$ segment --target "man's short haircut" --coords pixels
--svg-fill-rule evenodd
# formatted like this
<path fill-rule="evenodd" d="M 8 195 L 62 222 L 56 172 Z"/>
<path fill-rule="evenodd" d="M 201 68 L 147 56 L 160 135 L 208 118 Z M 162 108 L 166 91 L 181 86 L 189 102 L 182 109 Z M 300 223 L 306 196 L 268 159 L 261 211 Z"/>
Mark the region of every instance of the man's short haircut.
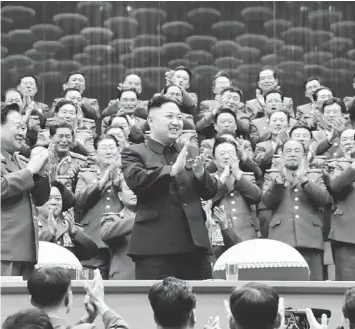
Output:
<path fill-rule="evenodd" d="M 113 114 L 115 115 L 111 115 L 109 118 L 109 121 L 107 122 L 108 126 L 111 126 L 114 119 L 115 118 L 121 118 L 125 119 L 125 120 L 127 123 L 128 125 L 129 123 L 125 115 L 126 114 Z"/>
<path fill-rule="evenodd" d="M 235 113 L 231 110 L 227 108 L 223 108 L 217 112 L 214 118 L 214 122 L 216 123 L 218 119 L 219 116 L 224 113 L 228 113 L 228 114 L 232 115 L 235 120 L 236 124 L 237 122 L 237 118 Z"/>
<path fill-rule="evenodd" d="M 190 69 L 184 66 L 180 66 L 176 67 L 174 71 L 176 72 L 177 71 L 182 70 L 188 73 L 189 77 L 189 82 L 191 82 L 192 78 L 192 73 Z"/>
<path fill-rule="evenodd" d="M 236 290 L 234 290 L 229 299 L 230 309 L 237 326 L 244 329 L 269 329 L 273 328 L 276 321 L 278 312 L 279 296 L 275 289 L 266 285 L 258 283 L 250 283 Z"/>
<path fill-rule="evenodd" d="M 66 128 L 70 129 L 73 136 L 74 136 L 74 131 L 73 126 L 69 123 L 65 121 L 60 120 L 60 121 L 55 123 L 49 127 L 50 136 L 53 137 L 56 133 L 58 129 L 62 128 Z"/>
<path fill-rule="evenodd" d="M 153 97 L 148 103 L 148 114 L 152 109 L 159 108 L 163 105 L 167 103 L 173 103 L 179 106 L 176 101 L 176 100 L 166 95 L 160 95 Z"/>
<path fill-rule="evenodd" d="M 105 140 L 113 140 L 115 143 L 117 147 L 119 147 L 119 143 L 116 137 L 110 134 L 104 133 L 106 134 L 101 135 L 97 140 L 94 146 L 95 146 L 96 151 L 97 150 L 99 143 Z M 106 133 L 108 129 L 112 128 L 112 126 L 110 127 L 106 130 Z"/>
<path fill-rule="evenodd" d="M 270 120 L 272 116 L 276 113 L 281 113 L 285 114 L 287 118 L 287 122 L 289 123 L 291 118 L 290 113 L 288 111 L 284 110 L 279 110 L 275 111 L 272 111 L 269 117 L 269 121 Z"/>
<path fill-rule="evenodd" d="M 58 113 L 61 107 L 68 104 L 72 105 L 75 109 L 77 111 L 75 104 L 70 100 L 67 100 L 63 99 L 59 101 L 58 102 L 55 107 L 54 112 L 54 113 Z"/>
<path fill-rule="evenodd" d="M 238 155 L 238 149 L 237 145 L 235 141 L 235 137 L 232 134 L 228 133 L 224 133 L 217 137 L 213 146 L 212 153 L 214 157 L 217 146 L 224 143 L 228 143 L 234 146 L 236 150 L 236 151 Z"/>
<path fill-rule="evenodd" d="M 69 80 L 71 76 L 78 74 L 82 76 L 83 76 L 83 77 L 85 81 L 86 84 L 86 77 L 84 73 L 80 71 L 73 71 L 69 73 L 66 78 L 65 82 L 67 83 Z"/>
<path fill-rule="evenodd" d="M 341 99 L 333 97 L 333 98 L 326 100 L 323 104 L 321 108 L 321 112 L 324 113 L 325 107 L 328 106 L 335 104 L 339 105 L 341 109 L 341 113 L 344 114 L 348 113 L 347 108 L 345 104 Z"/>
<path fill-rule="evenodd" d="M 3 93 L 2 98 L 2 102 L 5 102 L 6 98 L 6 96 L 9 92 L 14 91 L 12 92 L 17 92 L 20 96 L 23 101 L 24 96 L 23 95 L 20 91 L 15 88 L 10 88 L 8 89 Z"/>
<path fill-rule="evenodd" d="M 22 310 L 14 314 L 9 316 L 2 325 L 2 329 L 53 329 L 50 319 L 46 313 L 36 308 L 30 309 Z"/>
<path fill-rule="evenodd" d="M 169 89 L 169 88 L 173 87 L 177 87 L 183 94 L 183 91 L 181 87 L 177 85 L 166 85 L 163 90 L 162 93 L 163 95 L 167 94 L 167 93 Z"/>
<path fill-rule="evenodd" d="M 230 92 L 238 93 L 240 97 L 240 100 L 242 100 L 243 94 L 242 90 L 235 86 L 230 85 L 232 86 L 228 86 L 222 89 L 222 91 L 220 93 L 221 97 L 225 92 L 229 91 Z"/>
<path fill-rule="evenodd" d="M 277 95 L 278 93 L 281 97 L 282 102 L 284 100 L 284 96 L 282 92 L 283 91 L 281 91 L 278 89 L 272 89 L 267 92 L 266 93 L 264 96 L 264 98 L 265 102 L 268 95 L 277 93 Z"/>
<path fill-rule="evenodd" d="M 120 100 L 123 94 L 124 93 L 129 91 L 134 93 L 136 95 L 137 99 L 139 99 L 139 95 L 136 90 L 135 88 L 131 87 L 125 87 L 121 90 L 118 90 L 118 96 L 117 96 L 119 100 Z"/>
<path fill-rule="evenodd" d="M 121 125 L 117 124 L 112 125 L 108 126 L 105 130 L 105 134 L 109 134 L 108 131 L 112 129 L 121 129 L 124 133 L 124 131 Z"/>
<path fill-rule="evenodd" d="M 80 89 L 74 88 L 68 88 L 64 90 L 63 93 L 63 98 L 65 98 L 67 93 L 71 91 L 75 91 L 79 93 L 80 94 L 81 94 L 79 90 Z"/>
<path fill-rule="evenodd" d="M 16 87 L 17 86 L 19 86 L 21 84 L 22 80 L 23 79 L 29 77 L 34 79 L 36 86 L 38 85 L 38 81 L 36 77 L 33 75 L 27 74 L 29 75 L 22 75 L 17 81 Z"/>
<path fill-rule="evenodd" d="M 16 103 L 11 103 L 13 104 L 6 105 L 1 108 L 1 125 L 3 125 L 7 123 L 7 119 L 9 114 L 12 112 L 16 112 L 20 114 L 20 108 L 18 104 Z"/>
<path fill-rule="evenodd" d="M 345 301 L 342 310 L 344 317 L 349 320 L 350 324 L 350 329 L 354 329 L 355 327 L 355 287 L 353 287 L 346 291 L 345 296 Z"/>
<path fill-rule="evenodd" d="M 298 129 L 305 129 L 309 131 L 311 139 L 312 139 L 312 130 L 307 126 L 303 124 L 298 124 L 294 126 L 293 126 L 290 131 L 289 134 L 290 139 L 291 137 L 293 132 Z"/>
<path fill-rule="evenodd" d="M 216 81 L 218 78 L 223 77 L 227 78 L 231 81 L 229 82 L 232 82 L 230 77 L 231 76 L 226 73 L 228 72 L 226 72 L 222 70 L 222 71 L 217 72 L 217 73 L 214 77 L 212 81 L 213 88 L 214 86 L 215 88 Z"/>
<path fill-rule="evenodd" d="M 304 89 L 306 89 L 306 86 L 309 82 L 314 81 L 318 81 L 321 85 L 321 80 L 320 78 L 315 76 L 310 76 L 312 77 L 308 77 L 304 82 Z"/>
<path fill-rule="evenodd" d="M 191 313 L 196 307 L 196 296 L 193 291 L 191 286 L 188 282 L 172 277 L 167 277 L 161 282 L 155 283 L 150 289 L 148 297 L 153 310 L 155 319 L 158 325 L 162 327 L 173 327 L 178 328 L 187 324 L 191 317 Z"/>
<path fill-rule="evenodd" d="M 265 67 L 263 67 L 259 72 L 257 75 L 256 80 L 257 84 L 260 80 L 260 74 L 264 71 L 268 70 L 272 71 L 273 75 L 274 78 L 277 79 L 277 74 L 275 69 L 271 67 L 267 66 Z"/>
<path fill-rule="evenodd" d="M 42 267 L 34 271 L 28 279 L 27 284 L 27 288 L 29 293 L 31 297 L 31 302 L 36 306 L 40 308 L 55 307 L 59 305 L 67 295 L 69 287 L 71 286 L 71 281 L 70 276 L 67 270 L 63 268 L 59 267 L 51 267 Z"/>
<path fill-rule="evenodd" d="M 329 88 L 324 86 L 322 86 L 320 87 L 313 92 L 312 97 L 313 95 L 313 100 L 316 101 L 317 101 L 318 97 L 318 93 L 322 90 L 329 90 L 331 92 L 333 91 Z"/>

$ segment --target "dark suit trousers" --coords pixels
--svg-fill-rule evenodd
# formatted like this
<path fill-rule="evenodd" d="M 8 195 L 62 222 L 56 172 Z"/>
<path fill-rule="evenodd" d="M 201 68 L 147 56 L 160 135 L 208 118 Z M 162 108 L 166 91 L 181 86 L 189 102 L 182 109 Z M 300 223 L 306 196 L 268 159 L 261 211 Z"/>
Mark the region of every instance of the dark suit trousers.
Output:
<path fill-rule="evenodd" d="M 196 252 L 183 254 L 176 254 L 156 256 L 146 256 L 134 257 L 135 264 L 136 280 L 160 280 L 170 276 L 185 280 L 203 280 L 212 278 L 212 270 L 210 258 L 205 252 L 196 251 Z"/>
<path fill-rule="evenodd" d="M 27 280 L 34 270 L 35 266 L 35 263 L 28 262 L 12 261 L 1 261 L 1 276 L 22 276 L 24 280 Z"/>
<path fill-rule="evenodd" d="M 355 281 L 355 244 L 351 244 L 335 241 L 331 241 L 333 256 L 335 267 L 335 280 L 340 281 Z"/>
<path fill-rule="evenodd" d="M 310 273 L 310 281 L 323 281 L 323 265 L 324 259 L 323 254 L 325 253 L 321 250 L 314 249 L 308 248 L 296 248 L 299 253 L 303 256 L 309 267 Z"/>
<path fill-rule="evenodd" d="M 101 248 L 96 256 L 86 261 L 80 261 L 84 268 L 93 269 L 99 268 L 101 275 L 104 280 L 109 280 L 110 259 L 111 259 L 110 253 L 108 248 Z"/>

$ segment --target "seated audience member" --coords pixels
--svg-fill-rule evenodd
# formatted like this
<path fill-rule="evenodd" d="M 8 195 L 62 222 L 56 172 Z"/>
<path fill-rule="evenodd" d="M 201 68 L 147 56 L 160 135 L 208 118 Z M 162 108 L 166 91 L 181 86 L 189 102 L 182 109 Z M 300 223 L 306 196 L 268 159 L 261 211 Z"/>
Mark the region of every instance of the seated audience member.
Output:
<path fill-rule="evenodd" d="M 30 309 L 22 310 L 8 317 L 7 318 L 2 325 L 2 329 L 55 329 L 52 324 L 48 315 L 44 312 L 38 309 L 34 308 L 35 309 Z"/>
<path fill-rule="evenodd" d="M 325 186 L 321 169 L 308 169 L 306 163 L 306 157 L 303 145 L 297 141 L 289 140 L 283 146 L 283 156 L 281 160 L 275 164 L 275 168 L 268 171 L 265 177 L 265 182 L 263 188 L 263 203 L 268 209 L 272 210 L 272 214 L 269 231 L 269 238 L 286 243 L 297 249 L 306 260 L 310 270 L 310 280 L 322 281 L 323 275 L 323 254 L 324 246 L 321 215 L 319 209 L 331 203 L 331 198 Z"/>
<path fill-rule="evenodd" d="M 217 105 L 208 112 L 197 122 L 196 127 L 197 132 L 207 138 L 213 137 L 214 131 L 213 126 L 215 117 L 217 113 L 223 109 L 228 109 L 232 111 L 235 115 L 237 119 L 237 128 L 240 134 L 245 138 L 249 138 L 250 126 L 250 119 L 248 115 L 244 113 L 241 101 L 243 93 L 239 88 L 232 86 L 224 88 L 220 93 L 220 96 L 217 102 Z"/>
<path fill-rule="evenodd" d="M 342 327 L 338 328 L 339 329 L 345 329 L 349 328 L 350 329 L 354 328 L 355 324 L 355 287 L 353 287 L 346 291 L 345 295 L 345 299 L 344 303 L 342 307 Z"/>
<path fill-rule="evenodd" d="M 27 288 L 30 295 L 32 305 L 44 311 L 49 317 L 54 328 L 62 329 L 67 328 L 78 328 L 96 329 L 96 325 L 92 324 L 99 314 L 103 321 L 105 329 L 116 328 L 127 329 L 128 325 L 121 317 L 107 306 L 104 300 L 104 286 L 99 271 L 95 271 L 95 274 L 92 286 L 85 282 L 84 287 L 87 293 L 84 301 L 85 311 L 85 315 L 74 325 L 68 327 L 67 319 L 67 315 L 72 308 L 73 302 L 73 295 L 70 276 L 65 269 L 58 267 L 42 267 L 34 271 L 27 281 Z"/>
<path fill-rule="evenodd" d="M 109 126 L 106 131 L 105 134 L 113 135 L 117 140 L 119 145 L 119 151 L 121 152 L 124 148 L 129 146 L 130 144 L 124 129 L 121 125 L 116 125 L 118 124 L 110 126 Z"/>
<path fill-rule="evenodd" d="M 48 174 L 50 181 L 54 181 L 59 180 L 68 188 L 74 192 L 77 181 L 79 170 L 86 166 L 87 160 L 85 156 L 69 151 L 72 149 L 74 140 L 74 131 L 72 126 L 66 122 L 61 122 L 50 127 L 51 144 L 49 148 L 50 157 L 49 162 Z"/>
<path fill-rule="evenodd" d="M 269 286 L 259 283 L 249 283 L 234 290 L 230 296 L 229 301 L 225 301 L 230 329 L 278 329 L 284 328 L 284 318 L 283 311 L 279 310 L 281 299 L 275 289 Z"/>
<path fill-rule="evenodd" d="M 24 76 L 20 77 L 17 83 L 17 90 L 19 90 L 24 97 L 24 108 L 26 108 L 30 106 L 30 104 L 32 108 L 37 111 L 42 115 L 46 117 L 49 115 L 49 109 L 47 105 L 43 103 L 35 101 L 35 97 L 37 93 L 38 89 L 38 82 L 35 76 L 29 75 L 22 75 Z"/>
<path fill-rule="evenodd" d="M 260 142 L 266 141 L 270 139 L 272 133 L 269 129 L 270 118 L 273 113 L 277 111 L 284 111 L 289 118 L 288 122 L 288 126 L 291 127 L 296 124 L 295 120 L 289 116 L 288 112 L 284 110 L 283 101 L 284 97 L 282 93 L 278 90 L 273 89 L 269 91 L 264 95 L 265 103 L 265 115 L 262 117 L 253 120 L 251 128 L 250 136 L 253 146 Z"/>
<path fill-rule="evenodd" d="M 109 274 L 110 254 L 107 245 L 102 241 L 100 233 L 101 229 L 100 218 L 106 213 L 118 213 L 122 210 L 123 206 L 118 196 L 121 181 L 120 160 L 119 147 L 118 142 L 114 136 L 110 135 L 101 135 L 97 143 L 96 165 L 89 168 L 82 169 L 79 173 L 77 186 L 75 191 L 76 207 L 77 212 L 80 213 L 78 221 L 84 228 L 85 233 L 91 237 L 97 245 L 99 249 L 99 253 L 91 259 L 82 263 L 86 268 L 99 268 L 104 279 L 109 279 Z"/>
<path fill-rule="evenodd" d="M 124 116 L 127 120 L 128 124 L 132 132 L 132 127 L 134 126 L 136 130 L 142 130 L 146 122 L 146 120 L 139 117 L 135 115 L 137 109 L 138 103 L 138 95 L 135 88 L 123 88 L 120 92 L 118 97 L 119 101 L 119 106 L 117 112 L 110 114 L 118 116 L 116 115 Z M 105 117 L 102 121 L 101 132 L 105 132 L 109 124 L 110 117 Z M 132 138 L 138 133 L 136 131 Z M 140 141 L 136 141 L 139 143 Z"/>
<path fill-rule="evenodd" d="M 325 125 L 325 128 L 315 131 L 313 131 L 313 138 L 317 141 L 318 145 L 316 152 L 317 155 L 321 155 L 326 156 L 327 159 L 340 158 L 342 155 L 339 149 L 339 138 L 342 131 L 348 126 L 344 117 L 344 115 L 346 112 L 346 107 L 343 101 L 337 98 L 332 98 L 325 101 L 322 106 L 321 111 L 323 115 Z"/>
<path fill-rule="evenodd" d="M 213 207 L 219 207 L 212 213 L 219 212 L 223 209 L 227 216 L 229 225 L 232 227 L 236 235 L 243 241 L 256 238 L 259 230 L 258 224 L 253 212 L 252 206 L 261 201 L 261 190 L 256 184 L 255 178 L 253 173 L 247 173 L 240 170 L 237 145 L 229 139 L 221 137 L 216 140 L 213 149 L 213 153 L 217 170 L 215 176 L 218 177 L 222 184 L 213 200 Z"/>
<path fill-rule="evenodd" d="M 98 251 L 97 245 L 92 240 L 75 222 L 72 208 L 75 201 L 74 194 L 59 182 L 53 181 L 51 184 L 51 189 L 48 202 L 43 206 L 39 208 L 38 224 L 39 228 L 39 240 L 55 243 L 68 249 L 80 260 L 86 260 L 95 256 Z"/>
<path fill-rule="evenodd" d="M 343 101 L 344 101 L 344 102 L 347 107 L 348 111 L 350 111 L 350 108 L 355 101 L 355 96 L 348 96 L 346 97 L 345 97 Z M 352 86 L 355 91 L 355 75 L 354 73 L 352 80 Z"/>
<path fill-rule="evenodd" d="M 124 207 L 118 214 L 106 214 L 101 220 L 101 239 L 109 246 L 111 257 L 109 278 L 112 280 L 135 280 L 134 268 L 134 264 L 131 258 L 127 256 L 128 246 L 131 232 L 133 227 L 137 205 L 137 199 L 134 193 L 129 188 L 122 178 L 120 190 L 118 195 Z"/>
<path fill-rule="evenodd" d="M 138 94 L 138 98 L 140 98 L 142 91 L 142 80 L 138 75 L 134 74 L 130 74 L 125 77 L 124 82 L 119 84 L 118 88 L 119 94 L 124 89 L 129 89 L 134 88 Z M 102 117 L 104 118 L 108 116 L 111 116 L 117 113 L 120 109 L 120 99 L 112 99 L 109 103 L 105 110 L 102 113 Z M 143 101 L 139 99 L 138 101 L 137 108 L 135 112 L 135 116 L 139 117 L 146 120 L 147 116 L 147 105 L 148 101 Z"/>
<path fill-rule="evenodd" d="M 310 101 L 309 103 L 302 105 L 298 106 L 296 110 L 296 119 L 300 122 L 306 125 L 311 128 L 313 124 L 314 113 L 318 111 L 315 99 L 313 98 L 313 94 L 317 89 L 321 87 L 321 79 L 318 77 L 310 76 L 312 77 L 307 78 L 304 83 L 305 95 Z"/>
<path fill-rule="evenodd" d="M 271 68 L 266 68 L 258 73 L 257 79 L 257 83 L 256 98 L 251 100 L 247 101 L 245 105 L 245 110 L 252 120 L 266 115 L 265 110 L 265 101 L 264 96 L 268 92 L 273 89 L 278 88 L 278 81 L 276 75 L 276 71 Z M 293 100 L 287 97 L 284 97 L 283 102 L 284 109 L 288 112 L 291 117 L 294 117 Z"/>
<path fill-rule="evenodd" d="M 30 155 L 30 159 L 21 156 L 17 153 L 20 149 L 25 137 L 26 127 L 21 116 L 18 104 L 10 104 L 1 108 L 1 128 L 0 132 L 1 136 L 1 276 L 22 276 L 26 279 L 33 270 L 37 261 L 38 243 L 37 226 L 35 221 L 36 213 L 35 205 L 41 206 L 47 202 L 49 194 L 49 183 L 46 173 L 49 155 L 47 150 L 43 148 L 37 148 L 33 150 Z"/>
<path fill-rule="evenodd" d="M 355 184 L 355 161 L 354 163 L 355 144 L 354 137 L 355 133 L 355 129 L 348 129 L 343 132 L 340 138 L 340 145 L 344 158 L 335 160 L 333 164 L 335 168 L 330 174 L 330 190 L 334 201 L 334 205 L 331 217 L 331 226 L 329 236 L 331 241 L 333 256 L 335 267 L 335 279 L 342 281 L 355 281 L 355 240 L 353 232 L 355 228 L 354 224 Z"/>
<path fill-rule="evenodd" d="M 99 108 L 99 104 L 97 99 L 82 97 L 81 102 L 81 106 L 83 117 L 88 118 L 99 121 L 101 118 L 101 114 Z M 69 88 L 75 89 L 79 90 L 79 91 L 82 96 L 86 88 L 86 78 L 83 73 L 78 71 L 73 72 L 69 73 L 63 86 L 63 91 Z M 63 98 L 54 99 L 51 110 L 52 114 L 57 104 Z"/>
<path fill-rule="evenodd" d="M 154 314 L 154 318 L 157 328 L 165 329 L 172 328 L 181 329 L 194 328 L 196 323 L 196 312 L 197 298 L 193 290 L 191 285 L 187 282 L 171 277 L 167 277 L 162 281 L 156 283 L 150 288 L 148 298 Z"/>
<path fill-rule="evenodd" d="M 326 122 L 324 122 L 323 113 L 322 109 L 324 102 L 332 98 L 333 98 L 333 94 L 331 90 L 327 87 L 323 86 L 321 86 L 313 92 L 313 96 L 314 106 L 318 111 L 313 112 L 313 120 L 312 129 L 315 130 L 321 130 L 326 128 Z"/>

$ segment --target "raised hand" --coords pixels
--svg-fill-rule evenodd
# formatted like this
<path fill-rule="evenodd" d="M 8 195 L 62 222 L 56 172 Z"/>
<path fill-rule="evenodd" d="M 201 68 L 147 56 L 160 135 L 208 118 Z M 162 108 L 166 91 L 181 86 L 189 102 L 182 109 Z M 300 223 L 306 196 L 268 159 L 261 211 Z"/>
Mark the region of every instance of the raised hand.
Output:
<path fill-rule="evenodd" d="M 242 136 L 236 138 L 237 148 L 238 155 L 239 157 L 243 162 L 246 161 L 247 158 L 247 154 L 245 150 L 245 141 Z"/>
<path fill-rule="evenodd" d="M 108 182 L 109 182 L 111 174 L 111 167 L 108 167 L 105 171 L 103 176 L 102 177 L 99 182 L 99 188 L 101 191 Z"/>
<path fill-rule="evenodd" d="M 302 158 L 300 162 L 299 169 L 298 167 L 297 173 L 297 177 L 300 182 L 303 183 L 308 180 L 307 175 L 308 164 L 306 158 Z"/>
<path fill-rule="evenodd" d="M 47 218 L 49 229 L 53 237 L 54 235 L 55 237 L 57 230 L 57 223 L 54 217 L 53 210 L 52 206 L 49 206 L 48 211 L 48 218 Z"/>
<path fill-rule="evenodd" d="M 175 162 L 172 167 L 170 174 L 170 176 L 174 177 L 175 176 L 179 174 L 185 168 L 186 164 L 189 143 L 186 143 L 179 154 Z"/>
<path fill-rule="evenodd" d="M 40 173 L 43 174 L 44 168 L 43 168 L 45 165 L 49 157 L 49 153 L 48 150 L 42 147 L 37 147 L 32 150 L 30 157 L 30 159 L 27 165 L 27 169 L 29 169 L 32 174 L 32 175 Z"/>
<path fill-rule="evenodd" d="M 239 161 L 236 157 L 232 157 L 234 158 L 230 159 L 230 165 L 231 171 L 236 180 L 240 180 L 240 179 L 242 175 L 239 165 Z"/>
<path fill-rule="evenodd" d="M 215 317 L 210 316 L 208 321 L 206 325 L 205 324 L 204 329 L 219 329 L 221 328 L 219 322 L 219 317 L 218 315 Z"/>
<path fill-rule="evenodd" d="M 281 130 L 278 135 L 277 138 L 277 142 L 280 147 L 284 145 L 289 139 L 289 137 L 286 131 L 285 130 Z"/>
<path fill-rule="evenodd" d="M 220 225 L 221 229 L 225 229 L 228 228 L 227 214 L 226 213 L 223 204 L 222 206 L 214 208 L 214 212 L 213 212 L 216 218 L 217 218 Z"/>
<path fill-rule="evenodd" d="M 305 310 L 308 323 L 309 323 L 310 329 L 327 329 L 328 327 L 328 319 L 326 314 L 322 314 L 321 321 L 321 323 L 318 323 L 318 322 L 310 308 L 306 308 Z"/>
<path fill-rule="evenodd" d="M 193 161 L 192 167 L 195 177 L 199 179 L 203 176 L 204 172 L 204 166 L 205 160 L 202 153 L 202 155 L 197 156 Z"/>
<path fill-rule="evenodd" d="M 167 86 L 174 85 L 174 80 L 175 72 L 174 70 L 170 70 L 165 73 L 166 84 Z"/>
<path fill-rule="evenodd" d="M 260 89 L 256 89 L 256 98 L 260 104 L 261 106 L 265 107 L 265 101 Z"/>
<path fill-rule="evenodd" d="M 279 173 L 279 177 L 282 183 L 285 181 L 286 177 L 286 171 L 284 159 L 282 156 L 279 160 L 280 161 L 275 162 L 275 166 L 278 170 Z"/>
<path fill-rule="evenodd" d="M 224 169 L 220 177 L 219 178 L 221 182 L 221 183 L 226 184 L 228 179 L 229 177 L 230 179 L 231 173 L 231 168 L 229 164 L 224 168 Z"/>

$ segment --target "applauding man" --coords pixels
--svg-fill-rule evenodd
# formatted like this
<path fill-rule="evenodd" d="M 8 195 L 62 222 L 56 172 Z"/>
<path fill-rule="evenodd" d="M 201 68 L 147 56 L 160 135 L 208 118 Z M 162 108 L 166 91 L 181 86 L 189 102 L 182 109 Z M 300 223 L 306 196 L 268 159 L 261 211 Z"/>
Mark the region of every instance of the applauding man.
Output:
<path fill-rule="evenodd" d="M 198 154 L 198 150 L 189 145 L 181 146 L 175 142 L 182 132 L 183 123 L 181 113 L 176 103 L 170 98 L 163 96 L 157 96 L 148 103 L 148 121 L 151 133 L 150 137 L 146 143 L 132 146 L 123 150 L 122 157 L 122 167 L 124 176 L 128 186 L 137 195 L 138 205 L 134 226 L 132 232 L 128 254 L 135 261 L 136 273 L 136 279 L 160 279 L 170 276 L 188 280 L 201 280 L 211 278 L 211 266 L 208 255 L 212 252 L 205 222 L 205 214 L 202 209 L 201 198 L 208 199 L 214 197 L 217 192 L 218 186 L 217 179 L 212 177 L 204 170 L 203 159 L 199 156 L 192 158 L 192 154 Z"/>

